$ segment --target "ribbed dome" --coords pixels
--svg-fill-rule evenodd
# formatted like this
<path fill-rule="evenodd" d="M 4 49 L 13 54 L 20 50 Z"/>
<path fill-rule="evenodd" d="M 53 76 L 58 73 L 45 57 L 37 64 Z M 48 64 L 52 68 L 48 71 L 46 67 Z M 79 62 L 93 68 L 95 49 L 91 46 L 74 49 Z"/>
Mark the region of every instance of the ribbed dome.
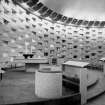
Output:
<path fill-rule="evenodd" d="M 73 16 L 74 17 L 85 19 L 94 20 L 105 20 L 105 0 L 39 0 L 42 2 L 47 6 L 57 12 L 69 17 Z"/>

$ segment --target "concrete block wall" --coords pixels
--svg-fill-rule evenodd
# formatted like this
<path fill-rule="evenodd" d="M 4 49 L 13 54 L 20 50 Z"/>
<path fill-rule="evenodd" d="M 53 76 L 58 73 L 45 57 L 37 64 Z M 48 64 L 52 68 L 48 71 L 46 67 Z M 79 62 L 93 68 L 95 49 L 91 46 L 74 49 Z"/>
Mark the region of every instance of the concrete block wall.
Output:
<path fill-rule="evenodd" d="M 31 52 L 39 54 L 42 56 L 47 56 L 50 60 L 50 64 L 52 64 L 52 58 L 57 59 L 57 64 L 60 64 L 68 60 L 76 60 L 89 61 L 89 62 L 98 60 L 99 59 L 104 56 L 105 56 L 105 29 L 103 28 L 88 28 L 82 27 L 68 26 L 64 26 L 60 24 L 54 23 L 52 23 L 48 21 L 43 19 L 43 20 L 40 19 L 36 16 L 32 14 L 27 14 L 25 10 L 18 6 L 13 5 L 12 2 L 8 4 L 2 1 L 0 5 L 0 53 L 0 57 L 4 57 L 5 58 L 7 56 L 11 58 L 11 57 L 18 56 L 23 53 L 25 53 L 25 43 L 28 42 L 27 49 L 30 54 Z M 13 13 L 13 10 L 15 10 L 15 13 Z M 7 9 L 8 13 L 4 11 L 6 11 Z"/>

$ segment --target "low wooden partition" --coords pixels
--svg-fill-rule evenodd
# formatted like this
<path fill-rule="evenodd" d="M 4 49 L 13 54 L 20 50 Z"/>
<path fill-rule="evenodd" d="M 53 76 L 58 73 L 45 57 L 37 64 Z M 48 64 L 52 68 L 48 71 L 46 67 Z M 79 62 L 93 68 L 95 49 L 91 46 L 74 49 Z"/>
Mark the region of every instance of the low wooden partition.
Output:
<path fill-rule="evenodd" d="M 35 102 L 37 101 L 33 102 L 35 101 L 32 102 L 22 103 L 15 104 L 17 103 L 11 104 L 4 104 L 7 105 L 81 105 L 81 103 L 80 99 L 81 101 L 80 97 L 81 99 L 80 93 L 75 93 L 77 94 L 71 95 L 63 96 L 59 98 L 51 99 L 40 101 Z"/>
<path fill-rule="evenodd" d="M 90 63 L 86 62 L 74 61 L 68 61 L 62 64 L 62 68 L 64 72 L 64 73 L 66 76 L 78 78 L 80 81 L 79 85 L 79 89 L 81 96 L 81 103 L 82 105 L 86 103 L 87 101 L 87 68 L 84 68 Z"/>
<path fill-rule="evenodd" d="M 90 99 L 95 97 L 103 93 L 104 91 L 105 93 L 105 63 L 104 63 L 105 61 L 103 61 L 104 68 L 103 72 L 101 69 L 101 71 L 89 70 L 88 71 L 87 66 L 89 63 L 87 62 L 73 61 L 69 61 L 67 62 L 62 64 L 62 68 L 64 72 L 63 74 L 65 74 L 63 75 L 69 77 L 69 80 L 68 77 L 65 81 L 64 79 L 64 84 L 69 87 L 69 89 L 73 87 L 74 88 L 78 91 L 80 92 L 81 96 L 81 105 L 85 104 L 86 102 L 87 104 L 87 100 L 91 100 Z M 76 83 L 74 79 L 74 83 L 72 83 L 72 78 L 75 78 L 77 81 L 79 78 L 79 82 Z M 91 85 L 89 84 L 92 83 Z M 101 60 L 103 60 L 102 58 Z M 88 82 L 89 81 L 91 82 Z"/>

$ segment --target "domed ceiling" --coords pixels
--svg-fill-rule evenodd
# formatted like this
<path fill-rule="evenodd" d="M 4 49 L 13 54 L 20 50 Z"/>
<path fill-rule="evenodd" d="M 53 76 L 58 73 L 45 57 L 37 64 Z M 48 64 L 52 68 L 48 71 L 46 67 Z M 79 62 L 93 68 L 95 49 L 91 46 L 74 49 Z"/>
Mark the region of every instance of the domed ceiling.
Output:
<path fill-rule="evenodd" d="M 39 0 L 48 7 L 57 12 L 69 17 L 75 17 L 79 19 L 83 19 L 94 20 L 105 20 L 105 0 Z"/>

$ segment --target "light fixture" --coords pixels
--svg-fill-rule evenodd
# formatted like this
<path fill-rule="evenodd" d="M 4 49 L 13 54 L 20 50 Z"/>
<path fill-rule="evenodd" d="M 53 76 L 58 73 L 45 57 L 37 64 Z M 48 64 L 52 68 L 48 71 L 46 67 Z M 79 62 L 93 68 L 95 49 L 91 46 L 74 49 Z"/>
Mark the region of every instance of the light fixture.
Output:
<path fill-rule="evenodd" d="M 49 17 L 53 20 L 56 18 L 57 14 L 57 12 L 53 12 Z"/>
<path fill-rule="evenodd" d="M 26 4 L 29 5 L 31 7 L 35 5 L 36 5 L 36 3 L 40 0 L 28 0 L 30 1 Z"/>
<path fill-rule="evenodd" d="M 72 22 L 73 18 L 68 18 L 66 22 L 66 24 L 68 24 Z"/>
<path fill-rule="evenodd" d="M 40 14 L 44 14 L 44 11 L 45 13 L 48 9 L 48 7 L 44 6 L 38 11 Z"/>
<path fill-rule="evenodd" d="M 42 6 L 43 8 L 43 4 L 40 2 L 31 8 L 35 11 L 36 11 L 40 9 Z"/>
<path fill-rule="evenodd" d="M 62 22 L 65 22 L 67 19 L 66 15 L 65 17 L 64 15 L 61 19 Z"/>
<path fill-rule="evenodd" d="M 48 9 L 47 12 L 41 15 L 43 17 L 47 17 L 51 15 L 53 11 L 50 9 Z"/>
<path fill-rule="evenodd" d="M 94 26 L 99 26 L 100 22 L 101 21 L 95 21 L 94 24 Z"/>
<path fill-rule="evenodd" d="M 83 22 L 83 20 L 78 20 L 77 25 L 81 25 Z"/>

